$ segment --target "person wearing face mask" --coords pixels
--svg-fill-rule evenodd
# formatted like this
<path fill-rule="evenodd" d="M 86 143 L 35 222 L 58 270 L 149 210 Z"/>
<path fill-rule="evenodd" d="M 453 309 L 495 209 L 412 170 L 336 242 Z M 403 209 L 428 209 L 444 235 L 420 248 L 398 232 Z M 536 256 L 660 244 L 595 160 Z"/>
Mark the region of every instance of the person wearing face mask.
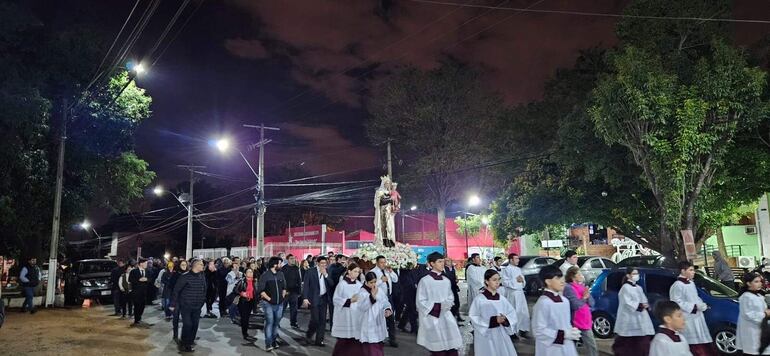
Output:
<path fill-rule="evenodd" d="M 615 355 L 644 356 L 648 355 L 652 338 L 656 334 L 648 311 L 649 307 L 648 300 L 641 286 L 637 284 L 640 276 L 638 269 L 631 267 L 626 272 L 624 279 L 624 283 L 619 292 L 618 297 L 619 304 L 618 309 L 616 323 L 614 331 L 617 335 L 613 347 L 613 351 Z"/>
<path fill-rule="evenodd" d="M 585 279 L 578 267 L 574 266 L 568 269 L 565 278 L 566 285 L 563 294 L 570 302 L 570 306 L 573 326 L 580 330 L 582 341 L 588 351 L 588 356 L 598 356 L 598 351 L 595 339 L 593 338 L 591 308 L 594 302 L 589 290 L 585 285 Z"/>

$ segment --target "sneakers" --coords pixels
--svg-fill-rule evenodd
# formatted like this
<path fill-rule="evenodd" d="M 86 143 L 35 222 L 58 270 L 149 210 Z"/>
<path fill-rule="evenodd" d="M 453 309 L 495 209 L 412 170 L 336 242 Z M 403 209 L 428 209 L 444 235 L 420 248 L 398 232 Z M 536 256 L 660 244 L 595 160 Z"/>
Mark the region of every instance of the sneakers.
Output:
<path fill-rule="evenodd" d="M 274 350 L 274 347 L 270 346 L 271 347 L 266 347 L 265 351 L 268 352 L 270 352 Z"/>

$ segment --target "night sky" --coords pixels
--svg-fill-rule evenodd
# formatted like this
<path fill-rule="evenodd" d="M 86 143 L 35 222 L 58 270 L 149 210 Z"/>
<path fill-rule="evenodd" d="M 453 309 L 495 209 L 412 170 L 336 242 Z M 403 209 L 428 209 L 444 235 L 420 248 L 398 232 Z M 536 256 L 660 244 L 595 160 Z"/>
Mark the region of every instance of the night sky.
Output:
<path fill-rule="evenodd" d="M 449 57 L 480 69 L 488 86 L 502 93 L 509 104 L 523 103 L 540 98 L 545 81 L 560 67 L 570 67 L 581 49 L 594 46 L 609 47 L 616 43 L 614 32 L 615 18 L 513 12 L 426 4 L 409 1 L 339 0 L 288 1 L 282 0 L 206 0 L 156 65 L 137 82 L 153 97 L 153 117 L 142 124 L 136 138 L 138 152 L 158 174 L 160 182 L 174 182 L 185 178 L 176 164 L 206 165 L 208 171 L 248 180 L 251 174 L 237 155 L 222 156 L 209 145 L 209 139 L 229 135 L 244 144 L 257 142 L 257 132 L 240 126 L 261 123 L 282 128 L 281 133 L 269 133 L 274 142 L 269 145 L 266 156 L 267 176 L 275 167 L 302 168 L 314 175 L 342 171 L 366 172 L 383 166 L 384 149 L 372 146 L 364 134 L 368 88 L 398 68 L 409 65 L 430 69 Z M 525 1 L 470 1 L 478 4 L 609 13 L 621 13 L 627 1 L 601 1 L 533 0 Z M 163 2 L 134 55 L 139 58 L 149 42 L 153 42 L 181 1 Z M 115 34 L 134 2 L 125 1 L 92 11 L 102 11 L 106 31 Z M 769 2 L 736 0 L 733 18 L 755 18 L 770 11 Z M 739 44 L 751 43 L 770 31 L 769 25 L 745 24 L 734 27 Z M 201 1 L 195 0 L 183 14 L 177 27 L 186 20 Z M 255 165 L 257 152 L 244 152 Z"/>

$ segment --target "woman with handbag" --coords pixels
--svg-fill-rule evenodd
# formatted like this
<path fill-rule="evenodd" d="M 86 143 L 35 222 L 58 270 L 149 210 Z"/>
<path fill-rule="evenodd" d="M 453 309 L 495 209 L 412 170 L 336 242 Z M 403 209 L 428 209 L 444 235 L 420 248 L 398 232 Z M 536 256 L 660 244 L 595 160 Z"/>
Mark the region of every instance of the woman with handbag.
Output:
<path fill-rule="evenodd" d="M 256 339 L 248 334 L 249 320 L 251 312 L 254 308 L 255 300 L 255 285 L 254 272 L 251 268 L 247 268 L 244 273 L 244 278 L 239 281 L 235 287 L 234 292 L 237 293 L 236 300 L 233 301 L 234 306 L 236 303 L 240 316 L 240 323 L 243 339 L 249 341 L 255 341 Z"/>

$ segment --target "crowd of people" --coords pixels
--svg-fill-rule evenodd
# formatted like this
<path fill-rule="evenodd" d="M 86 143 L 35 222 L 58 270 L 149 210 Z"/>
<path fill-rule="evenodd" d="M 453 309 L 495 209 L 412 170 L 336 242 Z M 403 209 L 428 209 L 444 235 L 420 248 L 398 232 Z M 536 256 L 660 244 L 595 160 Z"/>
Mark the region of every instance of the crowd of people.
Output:
<path fill-rule="evenodd" d="M 227 318 L 239 325 L 245 342 L 258 347 L 256 335 L 249 334 L 252 317 L 260 314 L 264 319 L 264 347 L 267 352 L 287 344 L 278 335 L 281 319 L 288 316 L 290 328 L 299 330 L 298 309 L 309 309 L 310 318 L 305 329 L 305 344 L 325 347 L 326 327 L 337 341 L 331 355 L 384 355 L 383 346 L 398 347 L 395 330 L 417 334 L 417 343 L 433 355 L 456 356 L 464 343 L 459 327 L 464 321 L 460 315 L 458 272 L 453 261 L 439 253 L 429 254 L 426 264 L 408 264 L 404 269 L 393 268 L 383 256 L 359 259 L 331 253 L 302 259 L 281 253 L 269 258 L 163 259 L 119 260 L 111 275 L 114 315 L 132 321 L 130 327 L 148 328 L 153 326 L 143 321 L 145 307 L 151 305 L 161 309 L 180 351 L 193 352 L 200 318 Z M 593 336 L 591 309 L 594 302 L 577 262 L 578 256 L 574 251 L 567 251 L 563 265 L 543 267 L 537 275 L 544 289 L 531 312 L 524 291 L 525 280 L 516 254 L 495 258 L 485 265 L 478 254 L 472 254 L 464 267 L 468 294 L 468 317 L 472 330 L 475 355 L 516 355 L 515 343 L 521 338 L 534 338 L 536 356 L 578 355 L 576 345 L 581 344 L 587 355 L 594 356 L 600 354 Z M 639 283 L 640 275 L 638 268 L 627 267 L 618 296 L 618 308 L 614 329 L 613 354 L 623 356 L 658 356 L 717 355 L 704 315 L 710 307 L 699 297 L 694 281 L 695 267 L 687 261 L 678 263 L 679 277 L 670 288 L 668 300 L 658 301 L 653 309 Z M 744 275 L 735 345 L 745 355 L 770 355 L 770 312 L 763 294 L 766 279 L 761 272 L 754 271 Z M 33 313 L 32 292 L 42 277 L 35 258 L 27 260 L 19 275 L 25 294 L 23 309 Z M 656 332 L 648 310 L 652 310 L 661 324 Z M 716 273 L 728 283 L 728 274 L 722 266 Z"/>

